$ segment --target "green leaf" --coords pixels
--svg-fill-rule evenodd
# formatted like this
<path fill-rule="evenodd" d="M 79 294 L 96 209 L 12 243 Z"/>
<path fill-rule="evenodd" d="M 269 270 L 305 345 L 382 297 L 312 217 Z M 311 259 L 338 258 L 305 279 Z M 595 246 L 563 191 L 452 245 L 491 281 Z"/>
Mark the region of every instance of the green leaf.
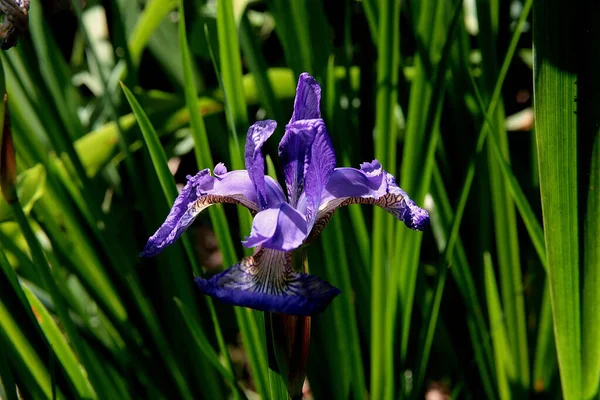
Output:
<path fill-rule="evenodd" d="M 549 281 L 554 321 L 554 330 L 563 394 L 565 400 L 582 399 L 582 349 L 580 273 L 580 252 L 578 192 L 578 117 L 577 113 L 578 83 L 578 49 L 572 45 L 578 38 L 573 27 L 580 23 L 575 9 L 561 1 L 536 1 L 534 9 L 534 44 L 535 48 L 534 67 L 534 102 L 541 196 Z M 555 64 L 558 59 L 565 61 L 563 65 Z"/>
<path fill-rule="evenodd" d="M 38 322 L 44 334 L 59 360 L 65 369 L 79 396 L 88 399 L 98 398 L 97 397 L 89 381 L 85 370 L 78 360 L 63 334 L 46 308 L 27 286 L 23 286 L 23 290 L 36 316 Z"/>
<path fill-rule="evenodd" d="M 550 290 L 547 278 L 543 293 L 540 315 L 539 316 L 537 339 L 536 342 L 535 357 L 533 375 L 534 388 L 536 392 L 541 392 L 549 390 L 552 378 L 556 371 L 557 367 L 556 346 L 555 348 L 551 305 L 550 296 Z"/>
<path fill-rule="evenodd" d="M 502 311 L 498 289 L 491 261 L 491 257 L 489 253 L 484 253 L 484 268 L 485 284 L 491 337 L 494 350 L 498 388 L 500 399 L 511 399 L 511 384 L 513 384 L 516 376 L 516 372 L 508 337 L 504 314 Z"/>
<path fill-rule="evenodd" d="M 50 374 L 21 330 L 14 319 L 9 312 L 4 303 L 0 299 L 0 337 L 3 335 L 5 339 L 0 342 L 9 343 L 12 351 L 26 370 L 25 372 L 28 377 L 27 382 L 38 387 L 47 398 L 52 398 L 53 389 Z M 58 393 L 58 398 L 65 398 L 62 394 Z M 9 347 L 3 346 L 3 351 Z"/>
<path fill-rule="evenodd" d="M 46 182 L 46 171 L 43 165 L 39 164 L 19 174 L 17 178 L 17 193 L 19 198 L 23 205 L 24 212 L 28 215 L 36 201 L 44 194 Z M 12 220 L 14 219 L 10 205 L 5 202 L 4 198 L 0 197 L 0 223 Z"/>
<path fill-rule="evenodd" d="M 130 36 L 128 43 L 132 60 L 135 65 L 139 64 L 143 50 L 145 49 L 152 35 L 166 17 L 178 4 L 178 0 L 149 0 L 143 11 L 140 15 Z"/>
<path fill-rule="evenodd" d="M 398 92 L 399 58 L 398 48 L 400 39 L 400 2 L 393 0 L 383 0 L 381 4 L 379 16 L 377 75 L 377 83 L 375 127 L 376 131 L 375 142 L 375 156 L 392 176 L 396 170 L 396 161 L 395 152 L 397 136 L 397 127 L 394 120 L 394 112 L 397 102 Z M 391 255 L 386 252 L 385 246 L 388 235 L 388 227 L 393 218 L 377 207 L 374 211 L 372 247 L 371 329 L 371 363 L 370 396 L 376 399 L 391 399 L 394 395 L 394 384 L 393 351 L 386 347 L 387 340 L 386 333 L 387 325 L 394 322 L 384 319 L 386 304 L 396 304 L 396 290 L 388 292 L 386 288 L 388 280 L 386 272 L 388 259 Z M 390 300 L 387 296 L 393 296 Z"/>

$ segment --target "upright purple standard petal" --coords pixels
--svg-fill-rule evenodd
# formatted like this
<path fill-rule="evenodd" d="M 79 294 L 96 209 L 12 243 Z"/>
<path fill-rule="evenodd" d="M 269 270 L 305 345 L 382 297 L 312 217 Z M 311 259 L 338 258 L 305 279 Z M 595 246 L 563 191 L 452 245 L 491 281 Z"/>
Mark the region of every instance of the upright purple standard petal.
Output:
<path fill-rule="evenodd" d="M 309 120 L 300 120 L 293 123 L 288 126 L 289 131 L 295 135 L 314 138 L 306 159 L 303 200 L 298 203 L 297 209 L 306 216 L 309 231 L 315 221 L 324 190 L 334 170 L 336 163 L 335 155 L 328 132 L 322 119 L 311 119 Z"/>
<path fill-rule="evenodd" d="M 273 133 L 277 125 L 275 121 L 269 120 L 255 122 L 249 129 L 247 133 L 245 149 L 245 163 L 248 174 L 256 189 L 259 207 L 263 209 L 267 207 L 267 194 L 265 188 L 264 159 L 262 152 L 262 146 Z"/>
<path fill-rule="evenodd" d="M 229 304 L 247 307 L 263 311 L 283 313 L 293 315 L 312 315 L 323 310 L 340 291 L 326 282 L 314 276 L 294 271 L 291 266 L 291 253 L 287 253 L 263 248 L 259 250 L 251 257 L 244 258 L 241 262 L 222 272 L 208 279 L 197 278 L 196 283 L 202 292 Z"/>
<path fill-rule="evenodd" d="M 302 215 L 287 203 L 283 203 L 278 206 L 261 211 L 254 218 L 250 235 L 242 244 L 246 247 L 251 248 L 259 246 L 282 251 L 290 251 L 299 247 L 307 237 L 308 231 L 306 221 Z"/>
<path fill-rule="evenodd" d="M 291 129 L 289 124 L 286 128 L 285 133 L 279 145 L 278 152 L 283 166 L 284 174 L 288 195 L 288 202 L 295 208 L 299 198 L 304 188 L 304 179 L 307 169 L 310 157 L 311 147 L 314 140 L 316 131 L 310 130 L 303 131 Z"/>
<path fill-rule="evenodd" d="M 302 73 L 299 78 L 294 105 L 294 111 L 290 123 L 304 119 L 315 119 L 321 117 L 320 108 L 321 92 L 321 88 L 317 81 L 307 73 Z"/>

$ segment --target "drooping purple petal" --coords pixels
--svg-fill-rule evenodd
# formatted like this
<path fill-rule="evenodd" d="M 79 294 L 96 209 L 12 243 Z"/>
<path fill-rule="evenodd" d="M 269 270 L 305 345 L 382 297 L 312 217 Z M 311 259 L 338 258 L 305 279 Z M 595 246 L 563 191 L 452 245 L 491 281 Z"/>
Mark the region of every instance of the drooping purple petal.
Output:
<path fill-rule="evenodd" d="M 294 105 L 294 111 L 290 123 L 304 119 L 315 119 L 321 117 L 320 108 L 321 92 L 321 88 L 317 81 L 307 73 L 302 73 L 299 78 Z"/>
<path fill-rule="evenodd" d="M 396 183 L 392 175 L 383 170 L 378 160 L 368 163 L 363 163 L 360 170 L 351 168 L 336 168 L 332 174 L 326 186 L 319 210 L 316 223 L 307 241 L 311 241 L 322 231 L 337 208 L 351 204 L 371 204 L 381 207 L 402 221 L 411 229 L 421 231 L 429 227 L 429 215 L 427 211 L 417 206 L 414 202 Z"/>
<path fill-rule="evenodd" d="M 246 170 L 240 170 L 227 172 L 225 166 L 221 164 L 215 167 L 217 177 L 211 176 L 208 169 L 202 170 L 192 177 L 188 175 L 188 182 L 176 199 L 170 212 L 165 221 L 149 239 L 140 256 L 145 257 L 150 257 L 158 254 L 178 239 L 185 230 L 190 226 L 201 211 L 214 204 L 221 203 L 241 204 L 254 213 L 259 211 L 257 192 Z M 285 201 L 285 196 L 279 184 L 270 177 L 265 177 L 265 189 L 267 206 L 275 206 Z"/>
<path fill-rule="evenodd" d="M 165 221 L 154 234 L 149 239 L 143 250 L 140 254 L 141 257 L 151 257 L 161 252 L 164 248 L 172 243 L 175 239 L 169 240 L 169 236 L 181 225 L 181 220 L 184 214 L 188 211 L 188 207 L 198 199 L 195 186 L 195 180 L 188 179 L 188 181 L 176 199 Z M 198 172 L 194 178 L 199 181 L 211 173 L 206 169 Z"/>
<path fill-rule="evenodd" d="M 255 122 L 249 129 L 247 133 L 245 149 L 245 163 L 249 176 L 255 187 L 257 194 L 258 204 L 262 210 L 267 207 L 267 195 L 265 189 L 264 158 L 261 150 L 263 145 L 275 130 L 277 125 L 275 121 L 269 120 Z"/>
<path fill-rule="evenodd" d="M 247 307 L 264 311 L 306 316 L 315 314 L 323 310 L 340 291 L 326 282 L 314 276 L 294 271 L 291 266 L 291 253 L 262 248 L 253 256 L 244 258 L 241 262 L 222 272 L 208 279 L 197 278 L 196 282 L 201 291 L 228 304 Z"/>
<path fill-rule="evenodd" d="M 297 136 L 314 137 L 307 157 L 305 170 L 303 201 L 299 202 L 297 209 L 306 216 L 309 231 L 315 221 L 323 193 L 328 182 L 334 170 L 336 163 L 335 155 L 328 132 L 322 119 L 308 119 L 294 122 L 288 126 L 289 131 Z"/>
<path fill-rule="evenodd" d="M 260 245 L 266 248 L 283 251 L 290 251 L 299 247 L 307 237 L 308 231 L 306 221 L 303 215 L 286 203 L 281 203 L 276 207 L 270 208 L 262 211 L 255 215 L 250 235 L 243 243 L 244 247 L 252 248 Z"/>

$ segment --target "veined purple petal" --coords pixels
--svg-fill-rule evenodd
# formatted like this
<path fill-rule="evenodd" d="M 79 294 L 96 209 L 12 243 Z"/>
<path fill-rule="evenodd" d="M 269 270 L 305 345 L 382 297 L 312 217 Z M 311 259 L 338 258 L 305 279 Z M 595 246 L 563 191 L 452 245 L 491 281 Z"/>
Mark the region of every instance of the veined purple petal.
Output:
<path fill-rule="evenodd" d="M 317 81 L 307 73 L 302 73 L 299 78 L 294 105 L 294 111 L 290 123 L 304 119 L 315 119 L 321 117 L 320 108 L 321 92 L 321 88 Z"/>
<path fill-rule="evenodd" d="M 281 203 L 276 207 L 270 208 L 262 211 L 255 215 L 250 235 L 243 243 L 244 246 L 250 248 L 260 246 L 271 249 L 283 251 L 290 251 L 299 247 L 307 237 L 308 231 L 305 217 L 287 203 Z"/>
<path fill-rule="evenodd" d="M 185 230 L 190 226 L 201 211 L 214 204 L 223 203 L 241 204 L 248 208 L 251 212 L 255 213 L 259 211 L 257 193 L 247 171 L 241 170 L 226 172 L 225 166 L 221 164 L 214 168 L 219 174 L 215 177 L 211 176 L 208 169 L 202 170 L 192 177 L 188 175 L 188 182 L 176 199 L 170 212 L 165 221 L 149 239 L 140 256 L 145 257 L 150 257 L 158 254 L 178 239 Z M 285 196 L 279 184 L 270 177 L 265 177 L 265 189 L 267 206 L 274 206 L 285 201 Z"/>
<path fill-rule="evenodd" d="M 255 187 L 257 194 L 258 204 L 262 210 L 267 207 L 267 194 L 265 188 L 264 159 L 261 148 L 266 141 L 273 133 L 277 125 L 275 121 L 269 120 L 255 122 L 249 129 L 247 133 L 245 149 L 245 163 L 249 176 Z"/>
<path fill-rule="evenodd" d="M 315 138 L 316 131 L 309 130 L 305 131 L 293 130 L 289 124 L 286 128 L 285 133 L 279 145 L 278 151 L 283 167 L 288 196 L 288 202 L 295 208 L 299 198 L 304 188 L 304 179 L 310 159 L 311 146 Z"/>
<path fill-rule="evenodd" d="M 188 212 L 188 207 L 194 203 L 198 198 L 194 182 L 202 180 L 206 176 L 211 173 L 206 169 L 198 172 L 194 179 L 188 179 L 188 181 L 176 199 L 165 221 L 154 234 L 149 239 L 143 250 L 140 254 L 141 257 L 150 257 L 159 253 L 167 246 L 174 242 L 180 234 L 173 238 L 170 238 L 173 232 L 179 230 L 184 231 L 187 227 L 181 221 L 183 216 Z"/>
<path fill-rule="evenodd" d="M 201 291 L 226 303 L 271 312 L 283 313 L 293 315 L 312 315 L 323 310 L 340 291 L 326 282 L 314 276 L 294 271 L 291 266 L 291 253 L 262 248 L 252 256 L 244 258 L 241 262 L 222 272 L 208 279 L 197 278 L 196 282 Z"/>
<path fill-rule="evenodd" d="M 349 168 L 336 168 L 332 174 L 326 186 L 319 210 L 316 223 L 307 242 L 311 241 L 322 231 L 337 208 L 351 204 L 372 204 L 383 208 L 405 223 L 410 229 L 422 231 L 429 226 L 429 215 L 427 211 L 417 206 L 414 202 L 396 183 L 392 175 L 384 171 L 378 161 L 374 160 L 370 163 L 363 163 L 360 170 Z"/>
<path fill-rule="evenodd" d="M 298 136 L 314 137 L 310 149 L 307 159 L 305 169 L 303 197 L 304 201 L 298 203 L 297 209 L 306 216 L 309 231 L 310 230 L 316 218 L 324 190 L 334 170 L 336 163 L 335 155 L 328 132 L 322 119 L 307 119 L 297 121 L 289 125 L 288 128 L 291 133 Z"/>

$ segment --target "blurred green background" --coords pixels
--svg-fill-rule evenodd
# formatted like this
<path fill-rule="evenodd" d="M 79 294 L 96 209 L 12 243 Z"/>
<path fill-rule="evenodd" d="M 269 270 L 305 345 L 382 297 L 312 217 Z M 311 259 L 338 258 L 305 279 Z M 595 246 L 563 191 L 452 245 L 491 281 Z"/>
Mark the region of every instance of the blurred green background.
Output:
<path fill-rule="evenodd" d="M 532 398 L 599 399 L 600 365 L 600 181 L 598 51 L 600 8 L 589 0 L 575 6 L 556 0 L 205 0 L 30 0 L 29 29 L 14 48 L 0 54 L 17 159 L 19 203 L 0 202 L 0 399 L 166 399 L 285 398 L 269 374 L 263 313 L 214 303 L 195 289 L 192 277 L 216 272 L 237 262 L 245 253 L 239 241 L 249 233 L 251 217 L 244 208 L 216 206 L 202 215 L 178 243 L 153 260 L 137 258 L 146 240 L 163 221 L 186 176 L 222 161 L 231 169 L 242 169 L 245 132 L 255 119 L 276 119 L 280 127 L 265 147 L 269 174 L 280 172 L 277 145 L 292 111 L 296 80 L 305 71 L 316 77 L 323 89 L 322 112 L 335 147 L 339 166 L 353 166 L 377 157 L 408 194 L 431 213 L 431 228 L 422 234 L 410 231 L 381 210 L 354 205 L 338 211 L 319 239 L 307 248 L 310 271 L 343 290 L 327 310 L 312 319 L 311 347 L 304 393 L 306 399 L 513 399 Z"/>

